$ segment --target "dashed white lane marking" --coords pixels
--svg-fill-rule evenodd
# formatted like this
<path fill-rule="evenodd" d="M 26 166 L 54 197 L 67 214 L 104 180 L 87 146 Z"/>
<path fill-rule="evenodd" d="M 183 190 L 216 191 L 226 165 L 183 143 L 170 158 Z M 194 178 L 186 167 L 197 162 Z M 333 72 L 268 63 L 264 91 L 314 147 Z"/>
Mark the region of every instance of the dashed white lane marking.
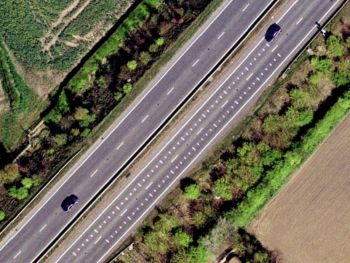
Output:
<path fill-rule="evenodd" d="M 192 146 L 192 150 L 195 151 L 196 151 L 196 148 Z"/>
<path fill-rule="evenodd" d="M 197 136 L 202 132 L 203 128 L 201 128 L 196 134 Z"/>
<path fill-rule="evenodd" d="M 297 26 L 303 19 L 303 17 L 301 17 L 296 23 Z"/>
<path fill-rule="evenodd" d="M 219 40 L 225 33 L 226 32 L 222 32 L 218 37 L 217 39 Z"/>
<path fill-rule="evenodd" d="M 102 237 L 103 236 L 99 236 L 98 238 L 94 243 L 95 245 L 99 242 Z"/>
<path fill-rule="evenodd" d="M 238 105 L 239 103 L 239 101 L 238 103 L 235 99 L 234 103 Z"/>
<path fill-rule="evenodd" d="M 267 47 L 271 47 L 270 46 L 267 42 L 266 45 Z"/>
<path fill-rule="evenodd" d="M 127 217 L 129 220 L 130 222 L 131 220 L 131 219 L 128 215 Z"/>
<path fill-rule="evenodd" d="M 76 257 L 78 255 L 74 252 L 71 253 Z"/>
<path fill-rule="evenodd" d="M 276 54 L 280 57 L 283 57 L 278 53 Z"/>
<path fill-rule="evenodd" d="M 221 107 L 222 108 L 226 107 L 225 106 L 228 102 L 228 100 L 226 100 Z"/>
<path fill-rule="evenodd" d="M 95 233 L 99 233 L 98 232 L 95 228 L 94 231 Z"/>
<path fill-rule="evenodd" d="M 278 45 L 277 45 L 271 50 L 272 54 L 278 47 Z"/>
<path fill-rule="evenodd" d="M 168 96 L 174 89 L 174 87 L 172 87 L 167 93 Z"/>
<path fill-rule="evenodd" d="M 248 80 L 253 76 L 253 73 L 252 73 L 245 79 Z"/>
<path fill-rule="evenodd" d="M 126 213 L 128 209 L 125 209 L 120 215 L 121 217 Z"/>
<path fill-rule="evenodd" d="M 105 239 L 105 243 L 106 241 L 109 245 L 110 241 L 107 239 Z"/>
<path fill-rule="evenodd" d="M 257 80 L 260 81 L 260 78 L 256 77 Z"/>
<path fill-rule="evenodd" d="M 172 163 L 177 159 L 178 155 L 177 155 L 171 160 L 171 164 Z"/>
<path fill-rule="evenodd" d="M 145 190 L 147 190 L 153 183 L 154 182 L 150 182 L 146 187 Z"/>
<path fill-rule="evenodd" d="M 124 142 L 121 142 L 116 149 L 119 150 L 124 144 Z"/>
<path fill-rule="evenodd" d="M 248 3 L 242 10 L 242 12 L 246 11 L 246 10 L 249 6 L 251 4 Z"/>
<path fill-rule="evenodd" d="M 22 251 L 20 249 L 15 256 L 12 258 L 15 259 L 20 255 Z"/>
<path fill-rule="evenodd" d="M 141 187 L 143 186 L 139 183 L 136 184 L 140 187 Z"/>
<path fill-rule="evenodd" d="M 90 176 L 91 179 L 98 171 L 98 169 L 96 169 Z"/>
<path fill-rule="evenodd" d="M 39 232 L 42 232 L 47 226 L 47 224 L 43 225 L 40 229 Z"/>
<path fill-rule="evenodd" d="M 199 61 L 199 59 L 198 59 L 192 64 L 192 68 L 193 66 L 194 68 Z"/>
<path fill-rule="evenodd" d="M 147 115 L 142 119 L 141 123 L 143 123 L 148 119 L 149 115 Z"/>

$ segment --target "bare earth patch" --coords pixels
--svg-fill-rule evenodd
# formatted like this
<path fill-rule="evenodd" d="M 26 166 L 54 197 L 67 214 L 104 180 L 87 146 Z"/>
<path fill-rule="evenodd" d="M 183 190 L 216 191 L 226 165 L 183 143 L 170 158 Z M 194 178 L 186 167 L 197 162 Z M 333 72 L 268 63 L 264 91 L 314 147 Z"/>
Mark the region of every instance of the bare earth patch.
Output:
<path fill-rule="evenodd" d="M 330 136 L 304 165 L 301 169 L 291 176 L 291 179 L 263 211 L 259 217 L 251 224 L 250 229 L 265 246 L 272 250 L 279 251 L 282 263 L 343 263 L 350 262 L 350 146 L 350 114 L 346 119 L 339 125 Z"/>

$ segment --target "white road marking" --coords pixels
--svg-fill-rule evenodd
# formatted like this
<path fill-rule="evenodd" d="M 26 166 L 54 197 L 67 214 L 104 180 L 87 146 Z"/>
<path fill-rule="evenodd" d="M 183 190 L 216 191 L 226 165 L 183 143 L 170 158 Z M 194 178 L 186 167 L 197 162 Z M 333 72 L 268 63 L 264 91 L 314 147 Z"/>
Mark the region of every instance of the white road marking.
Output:
<path fill-rule="evenodd" d="M 105 242 L 109 243 L 111 242 L 107 239 L 105 239 Z"/>
<path fill-rule="evenodd" d="M 102 237 L 103 236 L 99 236 L 98 239 L 93 243 L 96 245 Z"/>
<path fill-rule="evenodd" d="M 124 144 L 124 142 L 121 142 L 116 149 L 119 150 Z"/>
<path fill-rule="evenodd" d="M 199 61 L 199 59 L 198 59 L 192 64 L 192 68 L 193 66 L 194 68 Z"/>
<path fill-rule="evenodd" d="M 167 93 L 168 96 L 174 89 L 174 87 L 172 87 Z"/>
<path fill-rule="evenodd" d="M 90 176 L 91 179 L 98 171 L 98 169 L 96 169 Z"/>
<path fill-rule="evenodd" d="M 203 128 L 203 126 L 196 134 L 197 136 L 202 132 Z"/>
<path fill-rule="evenodd" d="M 15 259 L 20 255 L 22 251 L 20 249 L 15 256 L 12 258 Z"/>
<path fill-rule="evenodd" d="M 78 255 L 74 252 L 71 253 L 76 257 Z"/>
<path fill-rule="evenodd" d="M 226 107 L 225 106 L 228 102 L 228 100 L 226 100 L 221 107 L 222 108 Z"/>
<path fill-rule="evenodd" d="M 253 73 L 252 73 L 245 79 L 248 80 L 252 77 Z"/>
<path fill-rule="evenodd" d="M 303 17 L 301 17 L 296 23 L 297 26 L 303 19 Z"/>
<path fill-rule="evenodd" d="M 178 155 L 177 155 L 171 160 L 171 164 L 172 163 L 177 159 Z"/>
<path fill-rule="evenodd" d="M 141 123 L 143 123 L 148 119 L 149 115 L 147 115 L 142 119 Z"/>
<path fill-rule="evenodd" d="M 47 224 L 43 225 L 40 229 L 39 232 L 42 232 L 47 226 Z"/>
<path fill-rule="evenodd" d="M 282 57 L 278 52 L 277 55 L 277 56 Z"/>
<path fill-rule="evenodd" d="M 225 33 L 226 32 L 222 32 L 218 37 L 217 39 L 219 40 Z"/>
<path fill-rule="evenodd" d="M 248 3 L 242 10 L 242 12 L 246 11 L 246 10 L 249 6 L 251 4 Z"/>
<path fill-rule="evenodd" d="M 266 45 L 267 47 L 271 47 L 270 46 L 267 42 Z"/>
<path fill-rule="evenodd" d="M 278 47 L 278 45 L 276 45 L 271 51 L 272 54 Z"/>
<path fill-rule="evenodd" d="M 147 190 L 153 183 L 154 182 L 150 182 L 146 187 L 145 190 Z"/>
<path fill-rule="evenodd" d="M 94 232 L 97 233 L 98 233 L 98 230 L 94 229 Z"/>

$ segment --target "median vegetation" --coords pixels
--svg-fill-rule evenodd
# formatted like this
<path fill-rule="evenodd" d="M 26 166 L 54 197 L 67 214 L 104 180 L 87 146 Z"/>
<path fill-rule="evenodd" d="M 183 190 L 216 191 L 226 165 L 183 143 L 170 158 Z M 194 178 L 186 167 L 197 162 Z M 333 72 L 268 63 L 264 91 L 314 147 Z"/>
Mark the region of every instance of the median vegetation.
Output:
<path fill-rule="evenodd" d="M 196 1 L 178 1 L 142 0 L 110 37 L 84 64 L 57 95 L 57 100 L 53 101 L 52 109 L 44 118 L 44 122 L 29 137 L 29 148 L 13 163 L 3 163 L 0 172 L 6 182 L 1 183 L 0 202 L 0 209 L 6 213 L 7 219 L 11 218 L 31 193 L 35 192 L 44 182 L 48 181 L 73 154 L 83 147 L 84 143 L 95 127 L 119 104 L 133 91 L 133 87 L 177 38 L 196 18 L 205 8 L 210 1 L 206 0 Z M 28 179 L 34 180 L 28 185 Z"/>
<path fill-rule="evenodd" d="M 190 177 L 182 180 L 179 188 L 175 189 L 148 219 L 135 236 L 133 249 L 118 257 L 119 262 L 128 262 L 134 258 L 145 261 L 164 262 L 211 262 L 222 259 L 227 253 L 243 262 L 269 262 L 275 259 L 276 254 L 265 250 L 253 237 L 248 235 L 244 229 L 260 210 L 276 193 L 283 185 L 291 174 L 308 158 L 350 110 L 350 33 L 347 29 L 350 25 L 342 24 L 340 31 L 338 23 L 331 35 L 325 39 L 318 37 L 311 46 L 291 68 L 286 78 L 277 82 L 270 93 L 260 104 L 258 109 L 241 130 L 236 140 L 222 146 L 219 154 L 208 159 L 200 170 Z"/>

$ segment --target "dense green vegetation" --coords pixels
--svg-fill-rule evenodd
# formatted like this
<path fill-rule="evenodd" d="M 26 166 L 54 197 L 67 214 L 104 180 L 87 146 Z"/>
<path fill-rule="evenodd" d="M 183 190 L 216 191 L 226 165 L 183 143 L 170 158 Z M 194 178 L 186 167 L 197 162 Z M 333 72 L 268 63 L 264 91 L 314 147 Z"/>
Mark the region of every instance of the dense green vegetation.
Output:
<path fill-rule="evenodd" d="M 38 111 L 40 104 L 40 99 L 30 90 L 16 70 L 0 37 L 0 78 L 3 90 L 6 96 L 10 108 L 5 112 L 0 115 L 0 141 L 10 150 L 17 146 L 21 137 L 23 137 L 25 130 L 30 124 L 31 119 L 30 116 L 34 111 Z"/>
<path fill-rule="evenodd" d="M 74 8 L 63 17 L 61 12 L 77 1 L 70 1 L 66 0 L 60 1 L 51 0 L 47 1 L 42 1 L 38 0 L 30 1 L 22 0 L 18 1 L 2 0 L 0 7 L 0 12 L 2 15 L 0 22 L 0 34 L 4 39 L 6 44 L 22 64 L 31 69 L 37 69 L 44 70 L 50 68 L 60 70 L 66 70 L 72 66 L 83 53 L 87 51 L 89 47 L 94 41 L 95 37 L 100 38 L 104 32 L 114 24 L 134 0 L 114 0 L 92 1 L 86 5 L 87 1 L 78 1 Z M 44 49 L 56 36 L 58 39 L 50 48 Z M 74 43 L 73 45 L 66 44 L 67 42 Z M 61 22 L 56 22 L 60 20 L 61 15 Z"/>
<path fill-rule="evenodd" d="M 0 172 L 1 181 L 0 202 L 0 209 L 6 213 L 6 218 L 10 219 L 27 198 L 39 188 L 39 184 L 45 182 L 58 171 L 66 161 L 84 146 L 85 139 L 112 109 L 133 91 L 133 87 L 144 74 L 169 46 L 191 23 L 206 6 L 210 0 L 194 1 L 177 1 L 145 0 L 140 2 L 124 21 L 120 25 L 115 32 L 86 62 L 57 95 L 57 101 L 53 100 L 52 109 L 44 118 L 44 123 L 38 127 L 36 131 L 30 134 L 28 149 L 12 164 L 7 164 Z M 185 238 L 182 233 L 178 233 L 179 243 L 186 243 Z M 150 46 L 155 46 L 154 52 L 148 52 Z"/>
<path fill-rule="evenodd" d="M 232 254 L 243 262 L 268 262 L 274 258 L 274 254 L 267 253 L 253 238 L 245 245 L 238 242 L 246 234 L 242 229 L 255 217 L 258 212 L 282 186 L 290 175 L 309 157 L 332 130 L 346 115 L 350 110 L 350 52 L 348 44 L 350 38 L 347 34 L 332 35 L 326 40 L 319 38 L 311 47 L 311 55 L 304 54 L 287 78 L 275 84 L 273 91 L 242 130 L 240 136 L 231 144 L 222 147 L 220 156 L 204 163 L 203 168 L 190 178 L 185 178 L 177 189 L 157 208 L 157 212 L 150 216 L 146 223 L 134 237 L 134 250 L 119 258 L 119 262 L 127 262 L 131 258 L 139 257 L 146 261 L 163 262 L 209 262 L 220 259 L 222 253 L 232 250 Z M 186 246 L 182 246 L 177 240 L 178 231 L 184 232 L 188 236 Z M 245 251 L 245 246 L 249 247 L 250 255 L 242 255 L 241 250 Z M 167 225 L 166 229 L 161 227 Z"/>

